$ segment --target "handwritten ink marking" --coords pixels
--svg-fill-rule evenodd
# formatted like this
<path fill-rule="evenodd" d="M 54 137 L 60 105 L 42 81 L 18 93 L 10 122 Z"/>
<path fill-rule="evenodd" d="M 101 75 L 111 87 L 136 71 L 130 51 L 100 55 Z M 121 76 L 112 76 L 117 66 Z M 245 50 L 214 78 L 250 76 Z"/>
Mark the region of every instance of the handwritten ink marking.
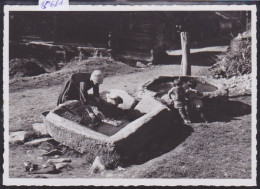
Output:
<path fill-rule="evenodd" d="M 63 0 L 45 0 L 47 1 L 43 1 L 40 6 L 42 8 L 40 9 L 45 9 L 49 7 L 56 7 L 64 5 L 63 4 Z"/>
<path fill-rule="evenodd" d="M 64 4 L 63 3 L 63 0 L 61 0 L 59 4 L 60 5 Z"/>
<path fill-rule="evenodd" d="M 43 1 L 41 4 L 41 8 L 44 9 L 48 8 L 47 7 L 47 4 L 51 2 L 47 1 L 43 2 L 45 1 Z"/>

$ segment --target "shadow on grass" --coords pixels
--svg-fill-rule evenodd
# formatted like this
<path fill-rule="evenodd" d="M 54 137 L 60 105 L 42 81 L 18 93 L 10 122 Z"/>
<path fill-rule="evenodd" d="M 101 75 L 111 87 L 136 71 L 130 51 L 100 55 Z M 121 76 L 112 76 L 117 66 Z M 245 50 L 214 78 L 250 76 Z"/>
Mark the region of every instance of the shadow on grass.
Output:
<path fill-rule="evenodd" d="M 160 156 L 172 150 L 185 141 L 185 139 L 189 137 L 193 131 L 193 128 L 190 126 L 182 124 L 177 124 L 175 123 L 172 127 L 168 129 L 168 132 L 160 135 L 155 139 L 146 144 L 146 148 L 145 148 L 141 151 L 137 153 L 132 155 L 131 159 L 125 160 L 124 165 L 125 163 L 125 166 L 132 164 L 142 164 L 152 159 Z"/>
<path fill-rule="evenodd" d="M 209 123 L 212 122 L 229 122 L 236 119 L 235 117 L 243 116 L 246 115 L 251 114 L 251 106 L 243 102 L 249 102 L 251 98 L 251 95 L 244 95 L 242 96 L 238 96 L 234 97 L 230 100 L 219 98 L 208 100 L 203 100 L 204 107 L 203 109 L 198 111 L 198 110 L 190 108 L 190 118 L 193 124 L 194 123 L 202 123 L 206 121 L 200 116 L 202 111 L 204 115 L 204 119 L 205 117 Z M 176 117 L 177 121 L 181 122 L 182 120 L 177 110 L 172 107 L 168 107 L 176 114 L 178 114 L 178 117 Z"/>
<path fill-rule="evenodd" d="M 232 120 L 236 117 L 242 116 L 246 115 L 251 114 L 251 106 L 242 102 L 238 101 L 231 101 L 227 100 L 225 101 L 213 101 L 209 103 L 206 104 L 205 113 L 210 122 L 217 122 L 215 121 L 224 122 L 228 122 Z"/>

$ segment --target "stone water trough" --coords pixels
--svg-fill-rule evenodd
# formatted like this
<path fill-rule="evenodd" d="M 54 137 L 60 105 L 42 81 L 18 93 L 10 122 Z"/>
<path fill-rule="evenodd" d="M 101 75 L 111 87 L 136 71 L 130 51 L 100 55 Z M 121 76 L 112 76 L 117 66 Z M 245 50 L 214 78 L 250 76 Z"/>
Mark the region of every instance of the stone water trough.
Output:
<path fill-rule="evenodd" d="M 88 154 L 92 156 L 101 156 L 106 165 L 112 167 L 116 166 L 119 163 L 126 161 L 131 161 L 134 157 L 149 146 L 150 142 L 161 138 L 171 130 L 178 127 L 176 124 L 173 113 L 165 105 L 150 97 L 146 97 L 139 101 L 134 100 L 134 98 L 127 94 L 125 91 L 115 89 L 107 92 L 106 99 L 102 96 L 102 112 L 105 116 L 122 121 L 120 125 L 116 127 L 109 124 L 100 124 L 97 126 L 91 126 L 82 122 L 82 113 L 87 108 L 78 101 L 69 101 L 58 106 L 47 114 L 44 120 L 48 133 L 57 141 L 81 153 Z M 112 103 L 110 97 L 112 93 L 116 94 L 122 99 L 122 103 L 116 105 Z"/>
<path fill-rule="evenodd" d="M 138 97 L 141 99 L 147 96 L 153 97 L 159 101 L 163 102 L 168 105 L 169 101 L 168 96 L 167 94 L 173 85 L 173 83 L 175 79 L 179 79 L 184 83 L 189 81 L 190 80 L 195 80 L 197 85 L 195 89 L 199 91 L 202 95 L 202 100 L 214 100 L 221 99 L 219 100 L 227 99 L 228 95 L 228 91 L 225 86 L 224 86 L 219 82 L 216 80 L 204 77 L 184 76 L 162 76 L 155 78 L 151 79 L 139 86 L 138 93 Z"/>

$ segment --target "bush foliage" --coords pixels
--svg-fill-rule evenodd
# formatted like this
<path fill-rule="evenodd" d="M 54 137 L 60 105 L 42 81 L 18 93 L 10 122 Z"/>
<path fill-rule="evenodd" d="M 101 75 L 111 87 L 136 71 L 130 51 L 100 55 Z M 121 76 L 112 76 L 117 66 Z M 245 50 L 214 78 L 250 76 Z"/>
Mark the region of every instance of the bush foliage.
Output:
<path fill-rule="evenodd" d="M 217 78 L 221 78 L 225 77 L 229 78 L 233 76 L 240 76 L 242 75 L 251 73 L 251 62 L 252 64 L 251 57 L 251 42 L 250 38 L 235 38 L 231 43 L 231 44 L 227 52 L 219 55 L 217 57 L 217 63 L 212 66 L 211 71 L 213 71 L 213 75 Z"/>

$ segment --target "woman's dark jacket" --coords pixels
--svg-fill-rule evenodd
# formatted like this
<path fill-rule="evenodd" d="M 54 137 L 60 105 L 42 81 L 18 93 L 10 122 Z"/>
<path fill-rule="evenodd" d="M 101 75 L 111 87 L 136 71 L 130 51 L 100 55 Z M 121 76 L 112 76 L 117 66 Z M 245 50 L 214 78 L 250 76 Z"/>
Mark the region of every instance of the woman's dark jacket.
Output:
<path fill-rule="evenodd" d="M 61 90 L 58 98 L 57 105 L 61 104 L 69 100 L 78 100 L 85 104 L 88 103 L 88 90 L 92 88 L 93 88 L 93 92 L 94 96 L 99 97 L 99 85 L 94 85 L 94 84 L 90 79 L 91 74 L 89 73 L 77 73 L 72 75 L 70 79 L 66 81 Z"/>

